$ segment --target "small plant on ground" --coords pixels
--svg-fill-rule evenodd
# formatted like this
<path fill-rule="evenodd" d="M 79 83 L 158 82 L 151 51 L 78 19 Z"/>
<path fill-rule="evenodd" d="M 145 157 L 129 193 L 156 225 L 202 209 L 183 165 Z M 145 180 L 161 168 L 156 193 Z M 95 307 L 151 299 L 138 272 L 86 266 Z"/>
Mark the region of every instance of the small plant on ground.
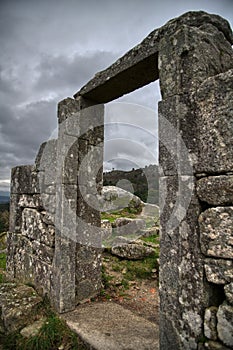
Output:
<path fill-rule="evenodd" d="M 16 332 L 2 336 L 2 339 L 0 336 L 0 344 L 2 344 L 2 349 L 5 350 L 55 350 L 59 349 L 70 350 L 83 350 L 88 349 L 79 338 L 69 329 L 64 320 L 62 320 L 54 313 L 50 307 L 47 299 L 44 299 L 43 303 L 38 307 L 37 314 L 44 317 L 45 321 L 39 331 L 37 335 L 31 336 L 28 338 L 23 337 L 20 332 Z"/>
<path fill-rule="evenodd" d="M 4 281 L 4 272 L 6 268 L 6 255 L 5 253 L 1 253 L 0 256 L 0 283 L 3 283 Z"/>

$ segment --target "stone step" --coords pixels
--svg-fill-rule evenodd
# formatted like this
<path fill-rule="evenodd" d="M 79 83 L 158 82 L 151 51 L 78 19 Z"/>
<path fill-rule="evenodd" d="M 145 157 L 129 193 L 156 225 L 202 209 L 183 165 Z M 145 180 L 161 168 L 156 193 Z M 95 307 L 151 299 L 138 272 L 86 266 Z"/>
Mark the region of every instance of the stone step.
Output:
<path fill-rule="evenodd" d="M 78 306 L 74 311 L 63 314 L 61 316 L 67 323 L 67 324 L 85 343 L 92 350 L 159 350 L 159 329 L 158 325 L 147 320 L 135 314 L 129 310 L 113 302 L 94 302 L 92 303 L 88 303 Z"/>

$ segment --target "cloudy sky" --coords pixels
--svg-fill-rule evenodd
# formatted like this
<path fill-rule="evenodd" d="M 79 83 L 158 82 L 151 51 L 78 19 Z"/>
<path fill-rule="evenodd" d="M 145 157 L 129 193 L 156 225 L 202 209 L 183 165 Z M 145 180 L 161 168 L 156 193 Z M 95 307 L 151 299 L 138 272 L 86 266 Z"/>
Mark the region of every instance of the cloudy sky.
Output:
<path fill-rule="evenodd" d="M 56 127 L 56 106 L 58 101 L 77 92 L 97 71 L 104 69 L 124 53 L 137 44 L 154 29 L 161 26 L 170 19 L 190 10 L 203 10 L 221 15 L 233 25 L 233 0 L 117 0 L 82 0 L 8 0 L 0 2 L 0 45 L 1 49 L 0 66 L 0 190 L 7 190 L 9 185 L 10 170 L 13 166 L 33 163 L 34 158 L 41 143 L 49 138 Z M 114 139 L 109 146 L 106 152 L 106 169 L 113 167 L 123 167 L 126 161 L 139 165 L 153 161 L 156 157 L 155 147 L 156 141 L 152 136 L 156 126 L 156 113 L 156 106 L 159 95 L 158 83 L 154 83 L 120 99 L 120 101 L 139 104 L 145 107 L 148 113 L 143 129 L 136 123 L 129 132 L 129 125 L 116 124 L 106 128 L 106 140 Z M 127 123 L 130 124 L 135 113 L 135 109 L 130 107 Z M 132 139 L 127 139 L 129 134 L 140 142 L 132 146 Z M 122 137 L 126 142 L 114 144 L 115 139 Z M 111 112 L 115 105 L 106 108 Z M 153 113 L 147 109 L 155 109 Z M 137 164 L 139 158 L 143 160 Z"/>

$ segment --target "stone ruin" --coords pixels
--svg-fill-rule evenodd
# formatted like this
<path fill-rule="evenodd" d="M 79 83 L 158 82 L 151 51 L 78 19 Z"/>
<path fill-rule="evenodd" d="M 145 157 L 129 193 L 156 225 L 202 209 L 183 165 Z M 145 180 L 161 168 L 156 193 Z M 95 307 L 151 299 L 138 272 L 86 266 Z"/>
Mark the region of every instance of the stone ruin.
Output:
<path fill-rule="evenodd" d="M 170 21 L 162 27 L 155 30 L 139 44 L 108 68 L 99 73 L 71 98 L 67 98 L 58 104 L 58 138 L 42 145 L 33 166 L 16 166 L 12 171 L 10 227 L 8 238 L 8 253 L 7 268 L 9 277 L 27 283 L 32 283 L 38 291 L 48 295 L 54 307 L 61 313 L 74 309 L 78 303 L 98 293 L 101 285 L 101 234 L 98 204 L 91 206 L 101 192 L 104 130 L 104 104 L 158 79 L 160 83 L 162 100 L 159 104 L 159 121 L 160 205 L 161 214 L 160 219 L 160 349 L 233 349 L 233 114 L 233 34 L 227 21 L 216 15 L 210 15 L 204 12 L 190 12 Z"/>

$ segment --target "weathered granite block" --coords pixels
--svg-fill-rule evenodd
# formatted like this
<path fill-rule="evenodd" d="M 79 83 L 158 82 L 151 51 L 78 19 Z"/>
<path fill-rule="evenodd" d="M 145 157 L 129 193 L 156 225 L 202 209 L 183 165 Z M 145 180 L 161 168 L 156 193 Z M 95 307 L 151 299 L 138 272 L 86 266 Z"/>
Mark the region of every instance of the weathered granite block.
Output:
<path fill-rule="evenodd" d="M 22 222 L 22 208 L 19 207 L 19 195 L 17 194 L 12 194 L 11 192 L 10 203 L 10 208 L 9 227 L 9 231 L 13 233 L 14 232 L 21 232 Z"/>
<path fill-rule="evenodd" d="M 197 221 L 200 211 L 200 209 L 197 197 L 191 191 L 191 197 L 188 199 L 187 189 L 190 184 L 191 179 L 187 176 L 181 177 L 179 186 L 178 178 L 174 176 L 168 176 L 160 179 L 160 186 L 163 190 L 159 192 L 163 203 L 165 194 L 165 204 L 160 213 L 160 346 L 165 349 L 195 349 L 197 345 L 197 341 L 202 335 L 203 320 L 201 316 L 208 305 L 209 299 L 208 295 L 209 291 L 204 281 L 203 270 L 204 260 L 199 248 L 199 235 Z M 163 189 L 167 187 L 167 194 Z M 182 190 L 180 185 L 185 185 Z"/>
<path fill-rule="evenodd" d="M 233 261 L 231 260 L 223 259 L 219 259 L 207 258 L 209 259 L 205 259 L 205 264 L 204 266 L 207 279 L 209 282 L 217 284 L 225 284 L 231 282 L 233 279 Z"/>
<path fill-rule="evenodd" d="M 61 237 L 73 239 L 75 242 L 76 232 L 77 210 L 77 185 L 61 184 L 57 186 L 56 201 L 55 225 L 55 227 L 60 233 Z"/>
<path fill-rule="evenodd" d="M 215 26 L 210 24 L 203 25 L 199 28 L 182 25 L 175 29 L 173 34 L 164 35 L 159 44 L 159 58 L 160 82 L 162 98 L 196 90 L 203 81 L 207 78 L 226 71 L 232 68 L 233 54 L 230 42 L 224 36 Z"/>
<path fill-rule="evenodd" d="M 76 301 L 77 303 L 83 300 L 88 299 L 92 296 L 96 295 L 100 291 L 101 287 L 101 277 L 100 279 L 101 271 L 101 249 L 97 249 L 92 247 L 84 246 L 77 243 L 76 264 Z"/>
<path fill-rule="evenodd" d="M 32 284 L 35 288 L 41 295 L 46 295 L 44 294 L 50 295 L 51 283 L 51 277 L 53 273 L 52 266 L 43 261 L 37 259 L 37 257 L 25 252 L 20 257 L 21 261 L 21 265 L 16 266 L 15 273 L 15 278 L 21 282 L 26 284 L 28 283 Z"/>
<path fill-rule="evenodd" d="M 71 184 L 75 185 L 77 181 L 77 175 L 78 153 L 78 137 L 65 134 L 63 129 L 64 129 L 62 124 L 59 131 L 59 135 L 57 147 L 58 156 L 57 163 L 57 180 L 62 183 L 67 184 Z"/>
<path fill-rule="evenodd" d="M 10 280 L 14 279 L 15 275 L 15 264 L 17 263 L 15 259 L 15 255 L 17 244 L 18 236 L 17 234 L 12 232 L 8 232 L 7 235 L 7 257 L 6 266 L 7 276 L 9 280 Z"/>
<path fill-rule="evenodd" d="M 80 91 L 75 94 L 75 99 L 80 95 L 93 100 L 105 103 L 145 85 L 159 78 L 157 60 L 158 62 L 158 48 L 160 40 L 165 34 L 171 38 L 178 28 L 184 24 L 191 27 L 202 27 L 211 24 L 222 32 L 225 38 L 232 44 L 232 34 L 230 26 L 228 22 L 219 16 L 215 15 L 211 15 L 202 11 L 196 12 L 188 12 L 181 16 L 170 21 L 160 28 L 156 29 L 152 32 L 138 45 L 132 49 L 119 59 L 112 65 L 105 70 L 96 74 L 94 78 L 85 85 Z"/>
<path fill-rule="evenodd" d="M 198 157 L 198 148 L 196 132 L 198 122 L 195 113 L 195 104 L 191 94 L 185 94 L 183 95 L 171 96 L 158 103 L 159 123 L 159 163 L 162 168 L 164 175 L 174 175 L 178 173 L 180 175 L 192 175 L 194 172 L 194 167 Z"/>
<path fill-rule="evenodd" d="M 41 200 L 43 207 L 50 215 L 54 215 L 56 210 L 56 194 L 52 194 L 42 193 L 41 196 Z"/>
<path fill-rule="evenodd" d="M 55 239 L 55 230 L 53 226 L 49 226 L 44 223 L 43 220 L 42 214 L 37 211 L 37 210 L 29 208 L 25 208 L 23 211 L 22 216 L 22 234 L 31 240 L 35 240 L 50 247 L 54 247 Z"/>
<path fill-rule="evenodd" d="M 202 251 L 204 255 L 222 258 L 233 258 L 233 251 L 232 247 L 233 243 L 233 207 L 217 207 L 208 209 L 201 214 L 198 220 L 200 228 L 200 242 Z"/>
<path fill-rule="evenodd" d="M 233 175 L 220 175 L 218 176 L 210 176 L 202 178 L 198 180 L 196 185 L 198 197 L 201 199 L 199 200 L 206 202 L 211 205 L 229 205 L 233 204 Z"/>
<path fill-rule="evenodd" d="M 60 124 L 64 122 L 69 120 L 67 119 L 73 119 L 74 121 L 74 118 L 72 118 L 75 114 L 75 118 L 76 116 L 80 110 L 80 102 L 72 98 L 68 98 L 64 99 L 58 103 L 58 111 L 57 113 L 59 125 Z M 73 127 L 67 129 L 67 134 L 78 136 L 79 129 L 76 129 L 77 126 L 78 128 L 78 123 L 74 123 L 76 124 L 71 126 Z M 69 126 L 69 123 L 65 123 L 64 125 Z"/>
<path fill-rule="evenodd" d="M 24 208 L 36 208 L 41 210 L 43 208 L 43 204 L 41 198 L 42 197 L 38 194 L 32 195 L 23 194 L 19 196 L 18 197 L 18 203 L 19 207 Z"/>
<path fill-rule="evenodd" d="M 54 249 L 42 243 L 35 240 L 34 239 L 31 243 L 32 247 L 32 253 L 37 259 L 42 261 L 46 263 L 51 265 L 53 261 L 54 253 Z"/>
<path fill-rule="evenodd" d="M 226 298 L 229 304 L 231 304 L 233 307 L 233 282 L 230 283 L 224 286 L 224 290 L 225 292 Z M 233 280 L 233 275 L 231 280 L 232 282 Z"/>
<path fill-rule="evenodd" d="M 199 144 L 199 160 L 196 169 L 196 173 L 214 173 L 219 174 L 225 172 L 231 172 L 233 168 L 233 159 L 232 155 L 233 143 L 233 111 L 232 107 L 233 99 L 233 69 L 226 72 L 207 79 L 199 88 L 196 95 L 197 113 L 199 128 L 198 142 Z"/>
<path fill-rule="evenodd" d="M 51 139 L 41 145 L 35 160 L 36 170 L 39 171 L 46 171 L 47 173 L 46 179 L 45 183 L 50 184 L 50 182 L 53 183 L 54 179 L 54 175 L 56 174 L 56 170 L 57 152 L 57 139 Z"/>
<path fill-rule="evenodd" d="M 3 326 L 2 331 L 6 334 L 17 331 L 36 319 L 37 315 L 37 311 L 39 306 L 42 302 L 42 298 L 38 296 L 33 288 L 22 284 L 18 285 L 14 283 L 0 283 L 0 292 L 1 296 L 0 305 L 0 324 L 2 320 Z"/>
<path fill-rule="evenodd" d="M 12 169 L 11 178 L 11 194 L 33 194 L 40 193 L 40 187 L 38 178 L 38 174 L 34 166 L 32 165 L 29 165 L 25 166 L 19 166 Z"/>
<path fill-rule="evenodd" d="M 221 341 L 227 346 L 231 348 L 233 347 L 233 321 L 232 323 L 233 317 L 233 306 L 231 306 L 226 303 L 225 303 L 221 305 L 220 304 L 217 314 L 217 326 L 218 336 Z"/>
<path fill-rule="evenodd" d="M 55 251 L 53 263 L 53 274 L 51 277 L 51 302 L 54 307 L 61 313 L 72 310 L 74 309 L 76 304 L 75 299 L 75 290 L 76 282 L 75 278 L 76 256 L 76 245 L 74 241 L 64 236 L 60 230 L 56 229 L 55 242 Z"/>
<path fill-rule="evenodd" d="M 214 306 L 213 306 L 211 307 L 210 307 L 205 310 L 204 323 L 204 335 L 209 339 L 213 340 L 217 340 L 218 336 L 217 335 L 217 318 L 216 313 L 217 315 L 218 308 Z"/>

